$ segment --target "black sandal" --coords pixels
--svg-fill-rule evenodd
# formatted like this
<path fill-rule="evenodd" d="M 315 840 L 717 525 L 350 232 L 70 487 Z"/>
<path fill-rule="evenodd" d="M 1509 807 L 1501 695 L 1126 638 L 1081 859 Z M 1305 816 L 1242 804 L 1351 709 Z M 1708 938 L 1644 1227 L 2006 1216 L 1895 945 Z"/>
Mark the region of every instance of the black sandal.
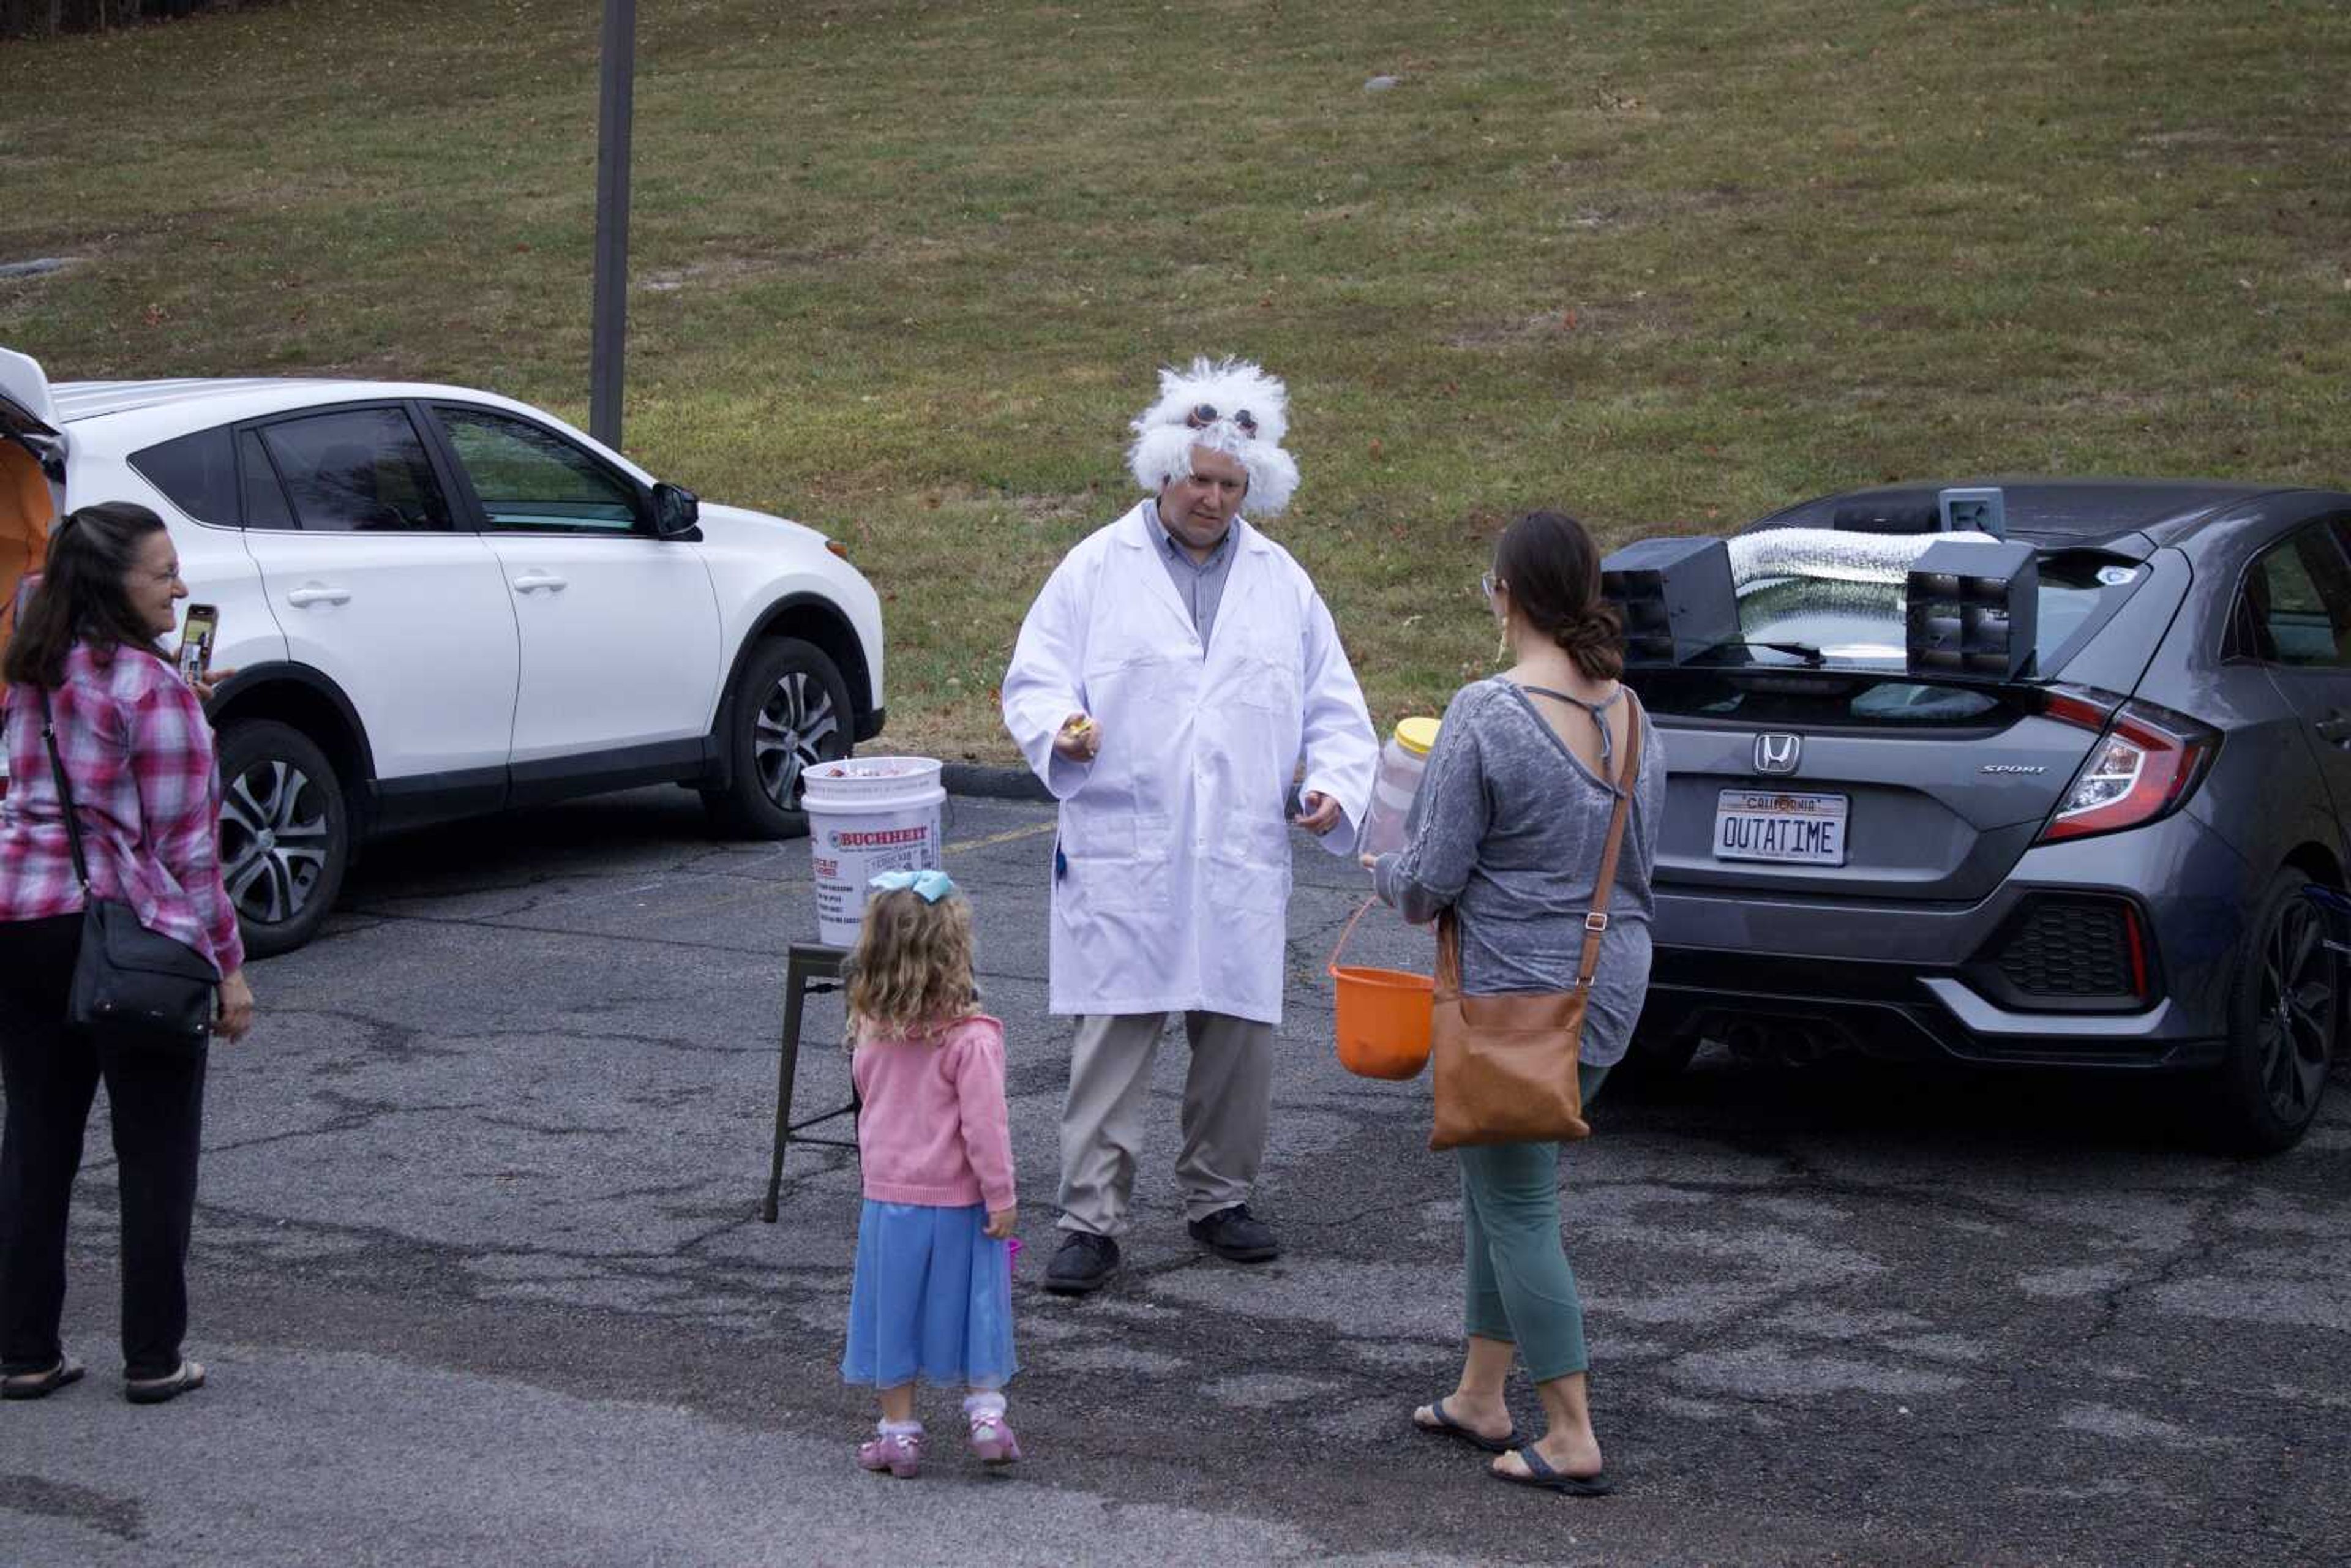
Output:
<path fill-rule="evenodd" d="M 86 1371 L 85 1365 L 62 1354 L 57 1364 L 47 1370 L 37 1373 L 11 1375 L 0 1380 L 0 1397 L 8 1400 L 29 1400 L 42 1398 L 82 1378 Z"/>
<path fill-rule="evenodd" d="M 1614 1483 L 1604 1471 L 1586 1477 L 1567 1476 L 1554 1469 L 1531 1444 L 1517 1450 L 1528 1471 L 1523 1475 L 1489 1467 L 1489 1474 L 1505 1482 L 1577 1496 L 1594 1497 L 1608 1495 L 1614 1490 Z"/>
<path fill-rule="evenodd" d="M 123 1395 L 131 1403 L 142 1405 L 162 1403 L 203 1386 L 205 1381 L 205 1370 L 201 1364 L 184 1359 L 174 1372 L 162 1378 L 140 1380 L 125 1379 Z"/>
<path fill-rule="evenodd" d="M 1442 1398 L 1426 1406 L 1435 1418 L 1434 1423 L 1423 1423 L 1415 1413 L 1414 1424 L 1416 1429 L 1426 1434 L 1457 1437 L 1489 1453 L 1501 1454 L 1517 1446 L 1522 1440 L 1515 1427 L 1502 1438 L 1490 1438 L 1458 1422 L 1446 1411 Z"/>

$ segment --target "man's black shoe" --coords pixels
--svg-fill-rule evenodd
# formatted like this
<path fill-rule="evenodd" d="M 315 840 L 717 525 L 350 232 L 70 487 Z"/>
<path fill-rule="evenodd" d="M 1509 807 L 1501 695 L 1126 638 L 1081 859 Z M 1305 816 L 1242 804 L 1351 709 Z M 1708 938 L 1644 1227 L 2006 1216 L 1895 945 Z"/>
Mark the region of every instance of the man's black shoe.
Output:
<path fill-rule="evenodd" d="M 1211 1251 L 1227 1260 L 1238 1262 L 1259 1262 L 1279 1257 L 1280 1248 L 1270 1228 L 1251 1215 L 1246 1204 L 1231 1207 L 1188 1224 L 1189 1234 Z"/>
<path fill-rule="evenodd" d="M 1044 1285 L 1049 1292 L 1073 1295 L 1089 1293 L 1102 1287 L 1119 1269 L 1120 1256 L 1116 1243 L 1110 1238 L 1071 1230 L 1051 1260 Z"/>

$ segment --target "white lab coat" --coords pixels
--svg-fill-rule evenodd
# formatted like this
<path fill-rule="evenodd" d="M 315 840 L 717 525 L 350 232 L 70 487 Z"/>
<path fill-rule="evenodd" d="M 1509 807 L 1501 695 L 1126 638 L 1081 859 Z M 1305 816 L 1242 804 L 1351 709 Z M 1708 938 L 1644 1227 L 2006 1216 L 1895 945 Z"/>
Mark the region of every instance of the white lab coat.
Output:
<path fill-rule="evenodd" d="M 1006 724 L 1033 768 L 1061 804 L 1050 930 L 1050 1009 L 1057 1015 L 1207 1010 L 1274 1024 L 1280 1021 L 1290 869 L 1287 795 L 1303 757 L 1303 789 L 1338 800 L 1345 820 L 1320 841 L 1332 854 L 1351 854 L 1373 790 L 1377 737 L 1331 616 L 1305 572 L 1286 551 L 1237 517 L 1229 573 L 1205 651 L 1163 561 L 1147 500 L 1069 552 L 1030 607 L 1001 690 Z M 1067 716 L 1082 710 L 1100 725 L 1100 754 L 1088 765 L 1055 755 L 1051 743 Z"/>

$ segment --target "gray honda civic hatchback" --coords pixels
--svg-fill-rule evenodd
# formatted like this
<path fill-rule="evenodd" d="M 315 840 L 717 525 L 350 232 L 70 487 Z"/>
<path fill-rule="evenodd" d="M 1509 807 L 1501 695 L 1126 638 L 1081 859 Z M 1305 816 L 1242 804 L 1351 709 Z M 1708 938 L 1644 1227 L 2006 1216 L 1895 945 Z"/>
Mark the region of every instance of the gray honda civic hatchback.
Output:
<path fill-rule="evenodd" d="M 2351 847 L 2351 494 L 2204 481 L 1994 480 L 1870 489 L 1804 502 L 1717 541 L 1649 541 L 1610 558 L 1610 592 L 1626 611 L 1633 684 L 1665 737 L 1671 769 L 1657 853 L 1655 970 L 1632 1061 L 1648 1076 L 1677 1071 L 1703 1040 L 1750 1055 L 1800 1059 L 1836 1051 L 2009 1067 L 2202 1075 L 2204 1113 L 2234 1147 L 2273 1152 L 2299 1140 L 2317 1112 L 2344 1019 L 2336 923 Z M 1921 574 L 1981 561 L 1982 580 Z M 1960 531 L 1980 554 L 1949 557 Z"/>

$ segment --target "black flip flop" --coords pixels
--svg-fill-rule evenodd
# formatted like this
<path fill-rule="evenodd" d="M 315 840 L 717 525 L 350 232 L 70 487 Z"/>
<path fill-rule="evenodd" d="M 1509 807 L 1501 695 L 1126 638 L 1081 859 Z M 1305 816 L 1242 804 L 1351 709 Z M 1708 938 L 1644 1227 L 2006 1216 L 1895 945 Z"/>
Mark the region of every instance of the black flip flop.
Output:
<path fill-rule="evenodd" d="M 1455 1421 L 1445 1409 L 1444 1401 L 1440 1398 L 1427 1406 L 1437 1421 L 1434 1425 L 1423 1424 L 1416 1418 L 1413 1424 L 1417 1430 L 1430 1435 L 1458 1437 L 1486 1452 L 1496 1454 L 1507 1452 L 1520 1442 L 1520 1436 L 1515 1428 L 1501 1439 L 1489 1438 Z"/>
<path fill-rule="evenodd" d="M 1529 1473 L 1520 1475 L 1489 1467 L 1489 1474 L 1504 1482 L 1581 1497 L 1607 1496 L 1615 1489 L 1604 1471 L 1589 1477 L 1571 1477 L 1557 1471 L 1530 1445 L 1517 1450 Z"/>
<path fill-rule="evenodd" d="M 143 1405 L 162 1403 L 203 1386 L 207 1376 L 202 1364 L 184 1359 L 175 1372 L 162 1378 L 144 1380 L 125 1380 L 124 1396 L 130 1403 Z"/>
<path fill-rule="evenodd" d="M 86 1372 L 85 1366 L 68 1356 L 62 1356 L 57 1365 L 46 1371 L 35 1374 L 10 1375 L 0 1385 L 0 1398 L 10 1400 L 30 1400 L 45 1397 L 59 1389 L 81 1379 Z"/>

